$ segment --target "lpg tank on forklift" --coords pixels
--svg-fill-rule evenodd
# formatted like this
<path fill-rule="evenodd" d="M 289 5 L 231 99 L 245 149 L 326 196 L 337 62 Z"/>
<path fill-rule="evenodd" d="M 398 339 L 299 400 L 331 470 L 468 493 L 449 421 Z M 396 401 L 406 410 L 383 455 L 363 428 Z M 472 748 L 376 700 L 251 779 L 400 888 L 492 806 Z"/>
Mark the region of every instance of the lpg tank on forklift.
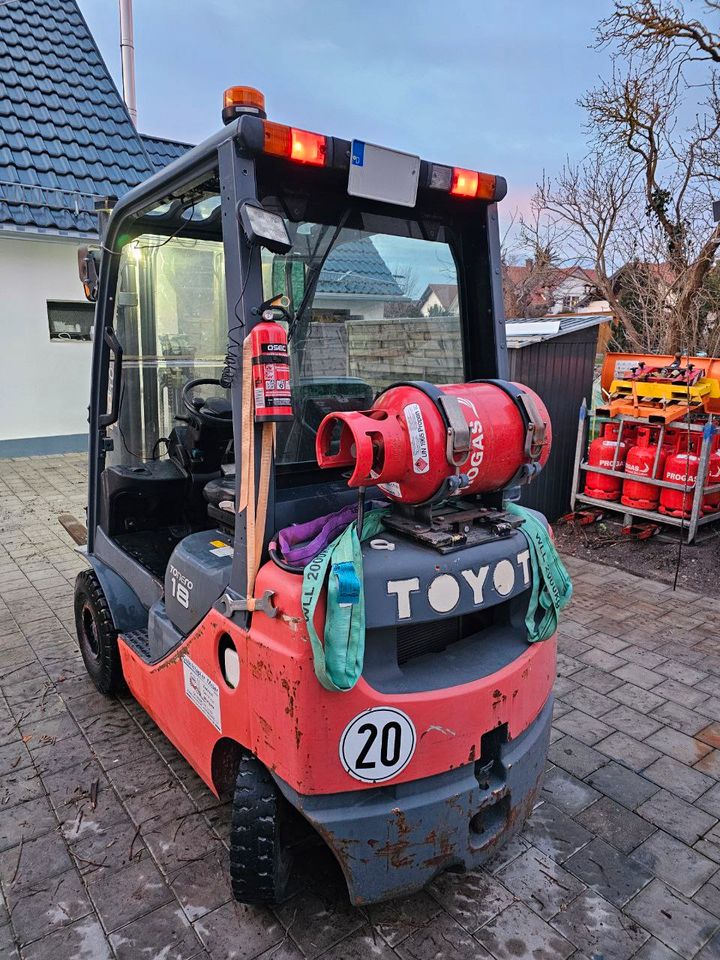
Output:
<path fill-rule="evenodd" d="M 371 143 L 315 133 L 267 120 L 263 95 L 247 86 L 226 91 L 221 130 L 118 201 L 104 225 L 102 255 L 82 254 L 81 271 L 87 294 L 97 299 L 91 394 L 87 570 L 77 578 L 75 609 L 79 643 L 90 677 L 104 694 L 127 688 L 215 794 L 232 798 L 230 865 L 234 895 L 243 902 L 277 902 L 292 892 L 294 846 L 287 839 L 298 822 L 333 851 L 355 905 L 412 893 L 446 868 L 473 869 L 520 829 L 536 798 L 547 751 L 555 670 L 557 612 L 570 590 L 540 517 L 509 503 L 548 459 L 552 429 L 541 398 L 507 378 L 497 205 L 507 190 L 502 177 L 431 161 Z M 537 602 L 556 571 L 564 585 L 543 606 Z M 442 281 L 448 307 L 438 315 L 431 307 Z"/>

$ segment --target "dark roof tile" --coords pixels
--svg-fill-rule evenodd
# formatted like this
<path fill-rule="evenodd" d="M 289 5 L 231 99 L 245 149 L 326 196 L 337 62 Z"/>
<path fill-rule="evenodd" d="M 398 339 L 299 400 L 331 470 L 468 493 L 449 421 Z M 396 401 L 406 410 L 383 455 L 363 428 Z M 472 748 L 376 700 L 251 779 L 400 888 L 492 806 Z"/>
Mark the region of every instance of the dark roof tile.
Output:
<path fill-rule="evenodd" d="M 157 169 L 161 169 L 168 164 L 183 155 L 187 150 L 191 149 L 191 145 L 184 143 L 163 138 L 150 136 L 142 133 L 140 137 L 145 147 L 147 153 Z"/>
<path fill-rule="evenodd" d="M 92 197 L 110 194 L 120 195 L 156 171 L 157 165 L 135 130 L 75 0 L 28 0 L 24 3 L 0 5 L 0 180 L 16 184 L 15 197 L 9 198 L 6 188 L 0 194 L 0 224 L 95 233 L 96 221 L 92 208 Z M 47 190 L 34 190 L 35 186 L 54 187 L 61 191 L 51 196 Z"/>
<path fill-rule="evenodd" d="M 379 296 L 391 298 L 402 298 L 402 292 L 395 278 L 375 246 L 368 237 L 342 244 L 331 252 L 327 259 L 318 282 L 317 293 L 323 294 Z"/>

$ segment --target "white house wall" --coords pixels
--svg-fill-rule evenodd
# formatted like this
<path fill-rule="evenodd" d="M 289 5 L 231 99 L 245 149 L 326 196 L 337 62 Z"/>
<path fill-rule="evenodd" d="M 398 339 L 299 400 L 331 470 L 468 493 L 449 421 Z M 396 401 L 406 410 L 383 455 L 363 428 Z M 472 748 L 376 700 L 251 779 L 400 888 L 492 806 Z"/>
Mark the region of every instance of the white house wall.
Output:
<path fill-rule="evenodd" d="M 590 284 L 587 279 L 579 277 L 568 277 L 555 287 L 552 292 L 553 304 L 548 313 L 552 314 L 565 312 L 567 309 L 563 302 L 566 297 L 576 298 L 581 301 L 587 294 L 590 288 Z"/>
<path fill-rule="evenodd" d="M 40 453 L 83 448 L 87 432 L 91 347 L 89 342 L 50 341 L 47 311 L 47 300 L 84 301 L 77 269 L 78 240 L 28 239 L 0 234 L 0 328 L 2 335 L 0 354 L 0 389 L 5 415 L 0 422 L 0 456 L 27 453 Z"/>
<path fill-rule="evenodd" d="M 432 309 L 435 308 L 443 309 L 440 301 L 437 295 L 433 290 L 421 305 L 420 311 L 423 316 L 429 316 Z"/>
<path fill-rule="evenodd" d="M 384 314 L 385 299 L 379 294 L 377 300 L 361 297 L 349 297 L 345 298 L 341 295 L 329 294 L 321 294 L 314 299 L 313 308 L 319 311 L 325 310 L 329 312 L 336 311 L 347 311 L 353 316 L 357 316 L 367 319 L 382 319 Z"/>

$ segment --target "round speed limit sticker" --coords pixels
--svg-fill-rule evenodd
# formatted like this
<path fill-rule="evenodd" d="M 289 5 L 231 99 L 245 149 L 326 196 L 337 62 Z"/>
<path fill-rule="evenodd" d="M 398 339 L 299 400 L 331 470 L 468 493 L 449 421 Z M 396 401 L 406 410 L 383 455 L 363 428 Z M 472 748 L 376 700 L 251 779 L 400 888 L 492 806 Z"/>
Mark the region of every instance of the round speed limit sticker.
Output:
<path fill-rule="evenodd" d="M 416 744 L 416 735 L 413 723 L 406 714 L 395 708 L 378 707 L 370 709 L 356 716 L 346 727 L 340 740 L 339 755 L 344 768 L 351 776 L 361 781 L 377 783 L 391 779 L 404 769 L 412 757 Z"/>

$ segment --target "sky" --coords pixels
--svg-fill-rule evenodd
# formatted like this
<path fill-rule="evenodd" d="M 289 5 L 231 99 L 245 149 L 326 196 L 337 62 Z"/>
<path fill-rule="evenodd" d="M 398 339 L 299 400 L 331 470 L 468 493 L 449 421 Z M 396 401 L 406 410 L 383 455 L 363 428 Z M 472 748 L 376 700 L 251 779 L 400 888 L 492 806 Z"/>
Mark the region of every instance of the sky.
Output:
<path fill-rule="evenodd" d="M 169 0 L 134 0 L 138 127 L 143 132 L 196 143 L 219 128 L 222 92 L 228 86 L 247 83 L 264 91 L 270 118 L 327 134 L 393 146 L 431 160 L 502 174 L 510 187 L 501 209 L 507 222 L 513 209 L 526 210 L 535 184 L 546 170 L 551 175 L 568 156 L 578 158 L 584 154 L 583 112 L 575 101 L 607 68 L 607 54 L 592 49 L 593 26 L 612 7 L 609 0 L 366 0 Z M 120 85 L 118 5 L 116 0 L 78 0 L 115 81 Z"/>

